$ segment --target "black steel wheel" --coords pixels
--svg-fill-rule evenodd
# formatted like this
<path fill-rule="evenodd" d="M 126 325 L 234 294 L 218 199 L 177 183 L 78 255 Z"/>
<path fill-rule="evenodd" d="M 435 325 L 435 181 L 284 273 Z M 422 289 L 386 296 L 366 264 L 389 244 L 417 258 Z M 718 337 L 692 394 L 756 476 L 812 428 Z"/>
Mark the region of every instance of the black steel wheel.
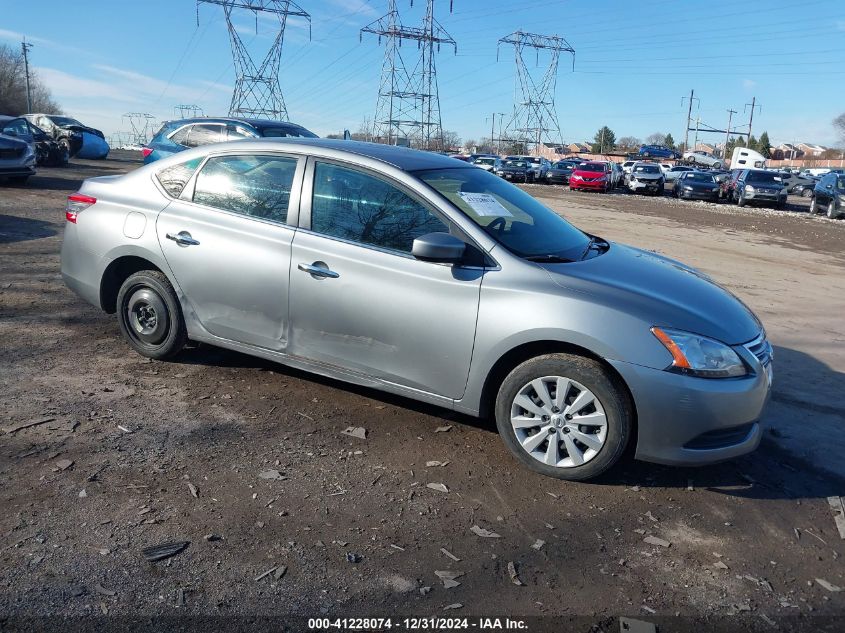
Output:
<path fill-rule="evenodd" d="M 186 328 L 176 293 L 165 275 L 159 271 L 146 270 L 135 273 L 127 278 L 119 291 L 117 301 L 118 322 L 122 335 L 139 354 L 150 358 L 161 359 L 173 356 L 181 350 L 187 341 Z"/>

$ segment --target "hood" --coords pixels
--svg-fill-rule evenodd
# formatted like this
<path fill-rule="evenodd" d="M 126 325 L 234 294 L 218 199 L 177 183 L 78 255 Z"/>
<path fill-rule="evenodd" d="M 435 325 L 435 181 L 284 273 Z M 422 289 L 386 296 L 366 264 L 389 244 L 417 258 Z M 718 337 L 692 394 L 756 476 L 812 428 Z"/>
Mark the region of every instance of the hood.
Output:
<path fill-rule="evenodd" d="M 612 242 L 609 249 L 604 255 L 576 263 L 543 265 L 555 283 L 561 287 L 593 295 L 603 304 L 632 313 L 653 325 L 668 327 L 708 336 L 728 344 L 735 345 L 749 341 L 759 334 L 762 326 L 756 316 L 737 298 L 701 272 L 674 260 L 654 253 Z"/>
<path fill-rule="evenodd" d="M 63 125 L 57 126 L 62 129 L 81 133 L 85 132 L 104 138 L 102 131 L 86 126 L 82 125 L 67 124 L 69 125 Z"/>
<path fill-rule="evenodd" d="M 718 187 L 718 183 L 714 182 L 704 182 L 689 180 L 683 180 L 679 182 L 681 186 L 686 187 L 688 186 L 694 189 L 699 189 L 709 191 L 713 189 Z"/>

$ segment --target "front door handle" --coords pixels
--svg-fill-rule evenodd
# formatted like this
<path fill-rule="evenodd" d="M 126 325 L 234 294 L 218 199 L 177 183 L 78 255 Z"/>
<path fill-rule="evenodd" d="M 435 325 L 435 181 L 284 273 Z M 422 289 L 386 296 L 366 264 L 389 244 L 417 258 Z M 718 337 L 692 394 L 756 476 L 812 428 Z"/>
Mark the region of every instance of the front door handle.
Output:
<path fill-rule="evenodd" d="M 166 238 L 175 242 L 180 245 L 186 246 L 193 245 L 199 245 L 200 242 L 192 238 L 189 232 L 185 231 L 181 231 L 175 235 L 167 232 Z"/>
<path fill-rule="evenodd" d="M 317 261 L 311 264 L 302 263 L 298 264 L 298 269 L 308 273 L 315 277 L 324 278 L 338 278 L 340 274 L 329 269 L 324 262 Z"/>

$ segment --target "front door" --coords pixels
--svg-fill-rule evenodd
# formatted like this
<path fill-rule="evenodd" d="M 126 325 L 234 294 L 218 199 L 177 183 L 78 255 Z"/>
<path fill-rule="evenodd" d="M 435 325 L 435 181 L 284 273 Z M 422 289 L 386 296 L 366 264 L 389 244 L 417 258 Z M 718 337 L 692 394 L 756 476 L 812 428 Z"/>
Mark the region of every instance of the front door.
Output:
<path fill-rule="evenodd" d="M 185 304 L 208 332 L 219 337 L 278 351 L 286 349 L 288 326 L 288 289 L 290 269 L 290 249 L 295 230 L 288 223 L 288 212 L 298 210 L 298 191 L 305 160 L 281 155 L 241 155 L 212 156 L 201 168 L 191 191 L 171 203 L 158 217 L 157 234 L 165 257 L 179 286 L 184 294 Z"/>
<path fill-rule="evenodd" d="M 428 205 L 401 186 L 359 168 L 316 161 L 312 181 L 303 187 L 303 223 L 293 239 L 290 296 L 291 334 L 289 350 L 292 354 L 365 374 L 384 381 L 455 399 L 464 394 L 472 354 L 483 270 L 418 261 L 410 254 L 413 239 L 431 232 L 450 232 L 447 223 Z M 304 192 L 314 187 L 309 201 Z"/>

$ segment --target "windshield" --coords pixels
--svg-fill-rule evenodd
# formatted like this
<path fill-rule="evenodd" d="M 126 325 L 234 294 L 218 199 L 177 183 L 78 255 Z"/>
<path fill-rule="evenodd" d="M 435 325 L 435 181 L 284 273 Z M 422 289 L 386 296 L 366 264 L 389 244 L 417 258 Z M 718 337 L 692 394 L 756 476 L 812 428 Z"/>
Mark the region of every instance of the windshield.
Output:
<path fill-rule="evenodd" d="M 690 173 L 685 177 L 684 181 L 687 182 L 691 181 L 707 183 L 715 183 L 715 179 L 712 175 L 703 173 Z"/>
<path fill-rule="evenodd" d="M 526 167 L 527 165 L 528 164 L 524 161 L 518 160 L 508 160 L 505 162 L 506 166 L 513 167 Z"/>
<path fill-rule="evenodd" d="M 511 252 L 522 257 L 553 255 L 570 260 L 578 260 L 589 243 L 589 237 L 519 188 L 486 171 L 475 169 L 457 169 L 430 170 L 415 172 L 416 176 L 446 198 L 482 229 Z"/>
<path fill-rule="evenodd" d="M 477 164 L 489 165 L 493 165 L 495 161 L 495 159 L 491 158 L 479 158 L 475 160 L 476 165 Z"/>
<path fill-rule="evenodd" d="M 638 165 L 633 168 L 633 172 L 638 173 L 655 174 L 660 173 L 659 167 L 655 165 Z"/>
<path fill-rule="evenodd" d="M 773 173 L 765 172 L 749 172 L 749 173 L 746 179 L 749 182 L 765 184 L 781 184 L 781 178 Z"/>
<path fill-rule="evenodd" d="M 53 123 L 59 126 L 65 126 L 70 125 L 79 126 L 83 126 L 83 124 L 73 118 L 61 116 L 50 116 L 49 119 L 53 121 Z"/>
<path fill-rule="evenodd" d="M 553 165 L 554 170 L 555 169 L 562 170 L 572 170 L 573 168 L 572 163 L 558 162 Z"/>
<path fill-rule="evenodd" d="M 317 138 L 317 135 L 303 128 L 293 127 L 287 127 L 285 128 L 263 128 L 259 131 L 263 137 L 274 138 Z"/>
<path fill-rule="evenodd" d="M 599 172 L 603 173 L 605 170 L 605 165 L 601 163 L 586 163 L 579 166 L 578 169 L 579 171 L 594 172 Z"/>

